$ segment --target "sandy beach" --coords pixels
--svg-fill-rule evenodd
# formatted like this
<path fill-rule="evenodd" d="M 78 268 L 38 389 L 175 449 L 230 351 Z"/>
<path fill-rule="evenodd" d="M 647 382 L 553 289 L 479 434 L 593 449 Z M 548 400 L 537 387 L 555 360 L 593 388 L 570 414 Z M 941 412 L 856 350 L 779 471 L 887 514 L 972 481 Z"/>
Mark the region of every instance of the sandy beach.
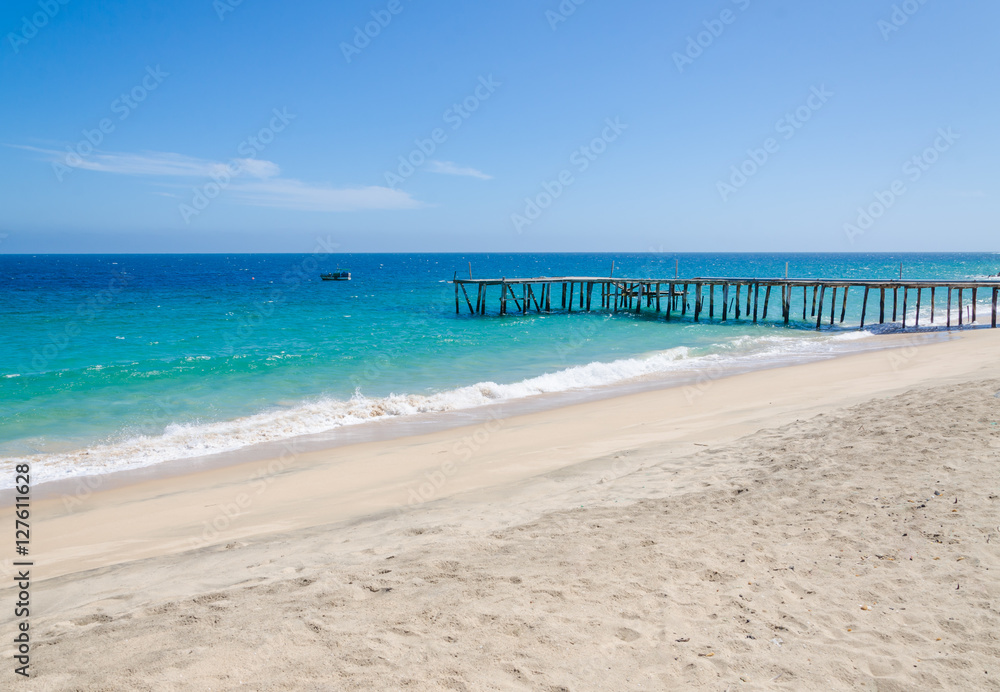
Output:
<path fill-rule="evenodd" d="M 323 690 L 858 689 L 1000 689 L 1000 506 L 996 482 L 1000 445 L 1000 340 L 984 329 L 918 348 L 899 335 L 900 347 L 484 422 L 425 435 L 302 453 L 291 447 L 279 458 L 39 500 L 33 504 L 32 677 L 17 686 L 30 690 L 291 689 Z M 12 614 L 6 608 L 0 621 L 9 632 Z M 3 508 L 1 520 L 12 525 L 11 507 Z M 16 593 L 8 586 L 0 594 L 9 603 Z"/>

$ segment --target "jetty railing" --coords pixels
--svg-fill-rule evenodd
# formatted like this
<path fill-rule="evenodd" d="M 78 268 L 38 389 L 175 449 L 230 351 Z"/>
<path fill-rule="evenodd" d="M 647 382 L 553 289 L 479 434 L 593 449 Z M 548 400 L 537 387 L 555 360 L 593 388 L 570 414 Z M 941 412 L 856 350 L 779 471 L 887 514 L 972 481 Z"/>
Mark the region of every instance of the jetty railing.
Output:
<path fill-rule="evenodd" d="M 698 277 L 690 279 L 626 278 L 574 276 L 488 279 L 454 279 L 456 314 L 461 312 L 461 294 L 471 315 L 486 315 L 489 289 L 499 286 L 498 315 L 510 315 L 509 302 L 521 314 L 553 312 L 552 287 L 560 287 L 555 311 L 578 312 L 604 311 L 664 314 L 668 321 L 678 314 L 685 318 L 689 312 L 696 323 L 707 313 L 708 319 L 715 319 L 717 311 L 721 321 L 749 319 L 754 323 L 766 320 L 771 306 L 779 302 L 783 324 L 790 324 L 800 288 L 803 321 L 815 320 L 815 328 L 820 330 L 829 309 L 829 325 L 845 322 L 850 289 L 863 290 L 859 328 L 864 329 L 871 292 L 878 291 L 878 323 L 885 324 L 887 316 L 887 292 L 891 300 L 892 322 L 896 322 L 901 310 L 902 328 L 906 330 L 909 307 L 915 305 L 914 327 L 920 327 L 921 305 L 929 305 L 932 324 L 939 293 L 946 304 L 945 326 L 952 327 L 953 305 L 957 305 L 957 325 L 964 326 L 964 300 L 966 291 L 971 291 L 969 321 L 976 323 L 979 291 L 991 292 L 991 327 L 997 327 L 997 306 L 1000 280 L 887 280 L 759 278 L 735 277 Z"/>

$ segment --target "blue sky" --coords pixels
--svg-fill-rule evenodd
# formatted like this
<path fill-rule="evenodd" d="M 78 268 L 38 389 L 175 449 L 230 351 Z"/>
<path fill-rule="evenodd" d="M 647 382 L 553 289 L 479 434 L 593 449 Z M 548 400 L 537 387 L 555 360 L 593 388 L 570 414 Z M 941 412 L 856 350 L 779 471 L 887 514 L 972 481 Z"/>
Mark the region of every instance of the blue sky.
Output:
<path fill-rule="evenodd" d="M 309 251 L 318 237 L 334 239 L 343 251 L 851 251 L 998 250 L 1000 5 L 987 0 L 792 2 L 740 0 L 693 2 L 574 0 L 421 3 L 410 0 L 275 3 L 258 0 L 109 1 L 7 0 L 0 11 L 3 106 L 0 110 L 0 252 Z"/>

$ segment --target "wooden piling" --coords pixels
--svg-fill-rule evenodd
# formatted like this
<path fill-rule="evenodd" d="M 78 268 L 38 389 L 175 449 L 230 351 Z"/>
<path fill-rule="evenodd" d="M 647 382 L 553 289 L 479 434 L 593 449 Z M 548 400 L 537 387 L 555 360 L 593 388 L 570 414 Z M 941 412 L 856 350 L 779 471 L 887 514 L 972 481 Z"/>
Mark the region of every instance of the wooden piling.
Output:
<path fill-rule="evenodd" d="M 754 286 L 753 313 L 753 322 L 755 325 L 758 321 L 759 288 L 759 283 L 755 283 Z M 748 313 L 749 311 L 749 287 L 748 289 Z"/>
<path fill-rule="evenodd" d="M 884 325 L 885 317 L 885 289 L 883 286 L 880 290 L 880 319 L 879 323 Z"/>
<path fill-rule="evenodd" d="M 723 283 L 722 296 L 723 300 L 721 321 L 722 320 L 723 322 L 727 321 L 728 305 L 729 304 L 728 297 L 729 283 Z"/>
<path fill-rule="evenodd" d="M 807 321 L 808 301 L 808 287 L 803 284 L 803 310 L 802 317 L 803 321 Z M 814 303 L 813 305 L 813 311 L 814 309 Z"/>
<path fill-rule="evenodd" d="M 458 291 L 459 291 L 459 284 L 454 279 L 457 278 L 457 270 L 453 279 L 453 282 L 455 285 L 455 308 L 456 314 L 460 314 L 460 307 Z"/>
<path fill-rule="evenodd" d="M 862 309 L 860 324 L 860 329 L 864 329 L 866 311 L 867 303 L 869 295 L 870 287 L 865 286 Z"/>
<path fill-rule="evenodd" d="M 919 321 L 921 308 L 922 288 L 917 286 L 916 291 L 916 296 L 915 319 L 915 328 L 919 328 Z"/>
<path fill-rule="evenodd" d="M 790 284 L 786 284 L 782 286 L 783 308 L 783 317 L 785 325 L 789 324 L 790 320 L 791 298 L 791 294 L 792 288 Z"/>
<path fill-rule="evenodd" d="M 815 317 L 817 313 L 817 296 L 819 289 L 819 285 L 814 285 L 813 288 L 812 304 L 810 316 Z"/>
<path fill-rule="evenodd" d="M 892 320 L 893 322 L 897 321 L 897 313 L 898 291 L 898 287 L 893 287 L 893 315 Z"/>
<path fill-rule="evenodd" d="M 908 305 L 908 287 L 904 286 L 902 287 L 903 293 L 903 300 L 902 323 L 902 328 L 905 332 L 906 326 L 907 313 Z"/>
<path fill-rule="evenodd" d="M 951 327 L 951 316 L 952 294 L 952 289 L 949 287 L 947 290 L 947 312 L 946 327 L 949 328 Z"/>
<path fill-rule="evenodd" d="M 964 311 L 963 306 L 963 289 L 959 287 L 958 292 L 958 319 L 959 317 L 958 325 L 959 327 L 963 326 Z"/>
<path fill-rule="evenodd" d="M 464 284 L 461 284 L 461 289 L 464 296 L 469 309 L 471 315 L 474 315 L 475 313 L 471 302 L 466 291 Z"/>
<path fill-rule="evenodd" d="M 709 287 L 709 318 L 714 320 L 715 296 L 715 284 L 710 282 Z"/>
<path fill-rule="evenodd" d="M 834 286 L 833 291 L 831 303 L 830 323 L 831 327 L 835 322 L 836 307 L 838 287 Z"/>
<path fill-rule="evenodd" d="M 823 307 L 824 297 L 826 285 L 822 283 L 819 287 L 819 297 L 818 310 L 814 311 L 817 317 L 816 324 L 816 328 L 818 331 L 821 327 Z M 816 296 L 815 288 L 814 291 L 814 300 Z"/>
<path fill-rule="evenodd" d="M 541 313 L 542 309 L 538 299 L 535 295 L 535 293 L 530 283 L 528 287 L 529 296 L 531 297 L 536 309 L 536 313 Z M 544 292 L 544 284 L 543 286 L 543 294 Z"/>
<path fill-rule="evenodd" d="M 997 314 L 998 292 L 1000 289 L 993 288 L 992 293 L 992 308 L 991 327 L 996 328 L 997 326 Z"/>
<path fill-rule="evenodd" d="M 738 283 L 736 285 L 736 292 L 734 308 L 734 319 L 739 320 L 741 313 L 741 303 L 740 296 L 742 285 Z"/>
<path fill-rule="evenodd" d="M 971 316 L 971 323 L 976 323 L 977 298 L 978 289 L 974 287 L 972 290 Z"/>
<path fill-rule="evenodd" d="M 519 302 L 513 288 L 510 284 L 506 284 L 509 291 L 511 299 L 514 301 L 517 311 L 521 312 L 522 310 L 521 304 Z"/>
<path fill-rule="evenodd" d="M 841 325 L 845 320 L 849 286 L 844 286 L 843 300 L 840 319 Z"/>
<path fill-rule="evenodd" d="M 932 325 L 934 323 L 935 307 L 935 296 L 936 288 L 931 286 L 931 301 L 930 320 Z"/>
<path fill-rule="evenodd" d="M 771 284 L 767 284 L 765 292 L 765 297 L 763 307 L 762 320 L 766 321 L 767 317 L 769 300 L 771 289 L 772 288 Z"/>
<path fill-rule="evenodd" d="M 696 283 L 695 286 L 696 293 L 695 302 L 695 312 L 694 319 L 696 322 L 699 321 L 700 315 L 702 311 L 703 306 L 702 299 L 702 283 Z"/>

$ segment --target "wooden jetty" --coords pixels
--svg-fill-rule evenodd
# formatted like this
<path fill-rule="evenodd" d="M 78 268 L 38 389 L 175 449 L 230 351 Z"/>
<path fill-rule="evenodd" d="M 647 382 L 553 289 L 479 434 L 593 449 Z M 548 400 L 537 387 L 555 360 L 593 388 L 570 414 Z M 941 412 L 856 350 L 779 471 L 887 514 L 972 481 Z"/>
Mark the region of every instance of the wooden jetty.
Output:
<path fill-rule="evenodd" d="M 874 300 L 878 301 L 878 323 L 885 323 L 889 314 L 887 295 L 891 302 L 891 323 L 902 319 L 902 328 L 906 330 L 909 308 L 916 307 L 912 327 L 920 327 L 921 306 L 929 306 L 929 318 L 933 324 L 936 305 L 945 304 L 945 327 L 953 327 L 953 306 L 957 306 L 957 327 L 976 320 L 981 292 L 991 297 L 991 327 L 997 327 L 997 308 L 1000 279 L 952 281 L 944 280 L 866 280 L 705 277 L 685 279 L 589 277 L 579 276 L 485 279 L 461 279 L 454 277 L 456 314 L 462 312 L 462 297 L 471 315 L 486 315 L 488 292 L 498 293 L 498 314 L 522 313 L 579 312 L 603 311 L 663 314 L 666 320 L 690 315 L 694 322 L 704 319 L 736 320 L 765 321 L 771 309 L 787 325 L 798 316 L 800 295 L 802 320 L 820 329 L 823 324 L 845 323 L 849 291 L 863 292 L 859 328 L 864 329 L 870 311 L 875 311 Z M 968 321 L 964 316 L 965 305 L 970 307 Z M 553 310 L 553 287 L 558 290 Z M 965 304 L 966 291 L 972 300 Z"/>

